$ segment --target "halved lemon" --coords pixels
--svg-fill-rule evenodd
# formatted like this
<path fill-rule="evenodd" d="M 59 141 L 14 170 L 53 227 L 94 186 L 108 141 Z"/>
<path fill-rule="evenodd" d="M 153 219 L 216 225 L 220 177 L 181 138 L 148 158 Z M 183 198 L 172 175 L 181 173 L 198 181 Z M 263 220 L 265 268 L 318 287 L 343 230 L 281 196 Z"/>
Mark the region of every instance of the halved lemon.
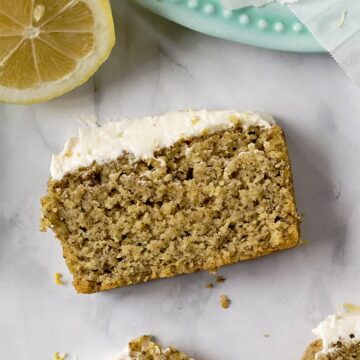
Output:
<path fill-rule="evenodd" d="M 61 95 L 82 84 L 92 76 L 98 68 L 108 57 L 115 42 L 114 27 L 110 5 L 108 0 L 0 0 L 0 101 L 11 103 L 33 103 L 45 101 Z"/>

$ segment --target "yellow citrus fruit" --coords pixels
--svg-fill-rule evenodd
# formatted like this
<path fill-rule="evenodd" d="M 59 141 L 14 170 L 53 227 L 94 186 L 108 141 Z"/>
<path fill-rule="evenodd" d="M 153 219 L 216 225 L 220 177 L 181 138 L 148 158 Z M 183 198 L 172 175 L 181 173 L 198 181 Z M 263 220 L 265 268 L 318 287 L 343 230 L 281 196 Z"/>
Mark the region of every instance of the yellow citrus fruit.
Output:
<path fill-rule="evenodd" d="M 98 68 L 108 57 L 115 42 L 114 28 L 110 5 L 108 0 L 0 0 L 0 101 L 10 103 L 21 103 L 25 104 L 45 101 L 61 95 L 82 84 L 92 76 Z"/>

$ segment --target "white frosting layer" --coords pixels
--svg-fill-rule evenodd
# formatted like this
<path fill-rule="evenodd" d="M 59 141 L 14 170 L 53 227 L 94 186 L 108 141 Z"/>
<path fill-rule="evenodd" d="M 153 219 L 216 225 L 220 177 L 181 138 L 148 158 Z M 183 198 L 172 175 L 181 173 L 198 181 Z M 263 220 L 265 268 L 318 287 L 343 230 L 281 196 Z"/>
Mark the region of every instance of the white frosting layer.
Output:
<path fill-rule="evenodd" d="M 160 148 L 171 146 L 182 137 L 187 138 L 199 135 L 205 131 L 214 132 L 232 127 L 238 118 L 245 128 L 254 125 L 269 128 L 275 123 L 270 114 L 251 112 L 240 112 L 229 110 L 224 111 L 218 110 L 214 111 L 204 110 L 185 110 L 170 113 L 160 116 L 137 119 L 123 119 L 119 121 L 110 122 L 103 126 L 90 128 L 80 129 L 78 137 L 73 137 L 68 140 L 63 151 L 57 155 L 53 155 L 51 166 L 51 176 L 55 179 L 60 179 L 68 172 L 90 164 L 94 161 L 101 163 L 113 160 L 125 152 L 132 153 L 136 160 L 153 157 L 155 151 Z"/>
<path fill-rule="evenodd" d="M 323 321 L 314 329 L 312 331 L 318 338 L 322 340 L 323 344 L 323 349 L 321 353 L 326 353 L 331 352 L 330 344 L 331 344 L 340 340 L 345 343 L 350 343 L 354 341 L 360 341 L 360 312 L 346 312 L 336 315 L 330 315 Z"/>

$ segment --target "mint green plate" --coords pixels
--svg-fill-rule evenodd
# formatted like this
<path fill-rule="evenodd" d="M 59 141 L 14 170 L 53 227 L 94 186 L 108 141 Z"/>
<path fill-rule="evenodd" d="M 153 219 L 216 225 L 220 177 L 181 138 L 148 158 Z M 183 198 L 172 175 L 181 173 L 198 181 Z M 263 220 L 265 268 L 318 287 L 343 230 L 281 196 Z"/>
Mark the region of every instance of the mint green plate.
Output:
<path fill-rule="evenodd" d="M 323 52 L 325 51 L 292 13 L 283 6 L 276 4 L 271 5 L 261 8 L 256 8 L 250 7 L 238 10 L 231 11 L 223 9 L 219 0 L 134 0 L 151 11 L 182 25 L 200 32 L 226 39 L 250 45 L 279 50 L 299 52 Z"/>

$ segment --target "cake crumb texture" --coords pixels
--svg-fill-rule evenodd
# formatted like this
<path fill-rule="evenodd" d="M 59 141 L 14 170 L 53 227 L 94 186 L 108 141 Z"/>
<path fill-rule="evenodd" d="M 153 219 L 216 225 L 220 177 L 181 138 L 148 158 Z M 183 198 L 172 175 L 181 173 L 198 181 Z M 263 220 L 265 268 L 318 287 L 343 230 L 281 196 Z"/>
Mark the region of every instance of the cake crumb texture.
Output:
<path fill-rule="evenodd" d="M 181 139 L 169 148 L 162 148 L 155 152 L 154 157 L 146 160 L 135 160 L 131 154 L 125 153 L 115 160 L 102 164 L 97 163 L 69 172 L 59 180 L 49 179 L 47 195 L 42 198 L 42 229 L 51 228 L 60 239 L 67 264 L 74 277 L 73 285 L 79 293 L 91 293 L 121 286 L 203 270 L 214 272 L 224 265 L 254 258 L 299 245 L 299 217 L 296 210 L 290 166 L 284 135 L 280 127 L 275 125 L 265 129 L 255 125 L 245 129 L 240 124 L 229 129 L 187 139 Z"/>
<path fill-rule="evenodd" d="M 345 343 L 341 341 L 337 341 L 339 342 L 333 343 L 330 347 L 330 351 L 326 354 L 320 354 L 315 357 L 315 360 L 360 360 L 360 342 Z"/>
<path fill-rule="evenodd" d="M 129 343 L 130 358 L 136 360 L 194 360 L 189 357 L 175 348 L 171 347 L 164 349 L 159 345 L 152 340 L 150 336 L 143 336 L 134 340 Z"/>

